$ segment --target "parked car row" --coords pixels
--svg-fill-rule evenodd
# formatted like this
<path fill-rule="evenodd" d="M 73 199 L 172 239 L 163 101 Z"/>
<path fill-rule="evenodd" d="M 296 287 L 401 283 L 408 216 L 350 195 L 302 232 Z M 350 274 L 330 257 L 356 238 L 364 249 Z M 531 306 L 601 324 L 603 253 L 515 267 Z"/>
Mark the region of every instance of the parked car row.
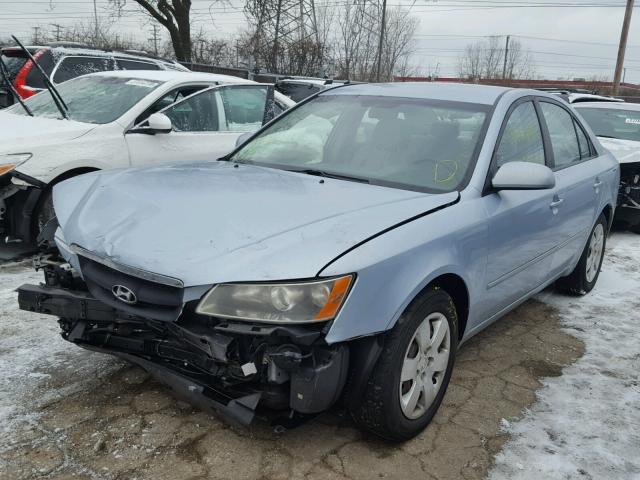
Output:
<path fill-rule="evenodd" d="M 118 70 L 152 70 L 189 71 L 185 67 L 174 61 L 153 57 L 143 52 L 120 52 L 108 50 L 102 50 L 79 44 L 58 42 L 42 46 L 27 46 L 28 54 L 21 47 L 8 47 L 0 50 L 0 57 L 7 66 L 10 80 L 21 98 L 26 99 L 41 91 L 46 89 L 43 77 L 34 64 L 28 57 L 29 52 L 35 58 L 39 65 L 55 85 L 77 77 L 91 73 Z M 14 104 L 17 100 L 9 89 L 0 80 L 0 109 Z"/>
<path fill-rule="evenodd" d="M 59 321 L 63 338 L 86 349 L 109 353 L 140 365 L 194 404 L 246 425 L 258 416 L 288 428 L 341 402 L 361 428 L 397 442 L 417 435 L 432 420 L 446 392 L 459 345 L 551 283 L 580 296 L 596 285 L 618 198 L 620 165 L 571 106 L 551 93 L 489 86 L 427 83 L 341 86 L 324 90 L 294 107 L 270 87 L 183 74 L 164 72 L 97 73 L 59 85 L 68 106 L 67 117 L 45 92 L 0 114 L 1 131 L 13 130 L 3 148 L 4 192 L 41 190 L 35 205 L 48 198 L 48 215 L 42 215 L 41 252 L 35 262 L 46 278 L 42 285 L 22 285 L 18 290 L 20 309 L 51 315 Z M 48 130 L 53 136 L 16 144 L 17 131 L 26 137 Z M 61 181 L 78 167 L 96 170 Z M 135 168 L 106 169 L 115 165 Z"/>

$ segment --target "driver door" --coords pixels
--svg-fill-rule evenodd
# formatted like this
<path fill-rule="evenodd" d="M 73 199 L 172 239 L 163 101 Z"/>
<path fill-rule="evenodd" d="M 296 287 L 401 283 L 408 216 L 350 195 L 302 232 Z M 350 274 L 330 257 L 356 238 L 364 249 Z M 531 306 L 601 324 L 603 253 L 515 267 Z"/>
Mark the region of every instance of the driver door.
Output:
<path fill-rule="evenodd" d="M 154 163 L 171 163 L 182 161 L 216 160 L 234 149 L 237 138 L 244 133 L 257 131 L 265 123 L 274 118 L 274 91 L 272 85 L 248 84 L 216 86 L 200 91 L 165 108 L 159 112 L 167 116 L 172 122 L 173 130 L 168 133 L 152 133 L 144 122 L 127 132 L 126 137 L 132 165 L 136 166 Z"/>

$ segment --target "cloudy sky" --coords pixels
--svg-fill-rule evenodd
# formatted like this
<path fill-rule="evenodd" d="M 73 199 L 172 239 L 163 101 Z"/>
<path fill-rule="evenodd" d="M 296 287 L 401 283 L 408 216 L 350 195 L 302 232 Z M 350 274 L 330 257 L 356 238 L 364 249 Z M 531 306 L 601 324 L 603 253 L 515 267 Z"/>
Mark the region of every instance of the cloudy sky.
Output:
<path fill-rule="evenodd" d="M 456 76 L 458 59 L 467 44 L 495 35 L 511 35 L 531 51 L 537 75 L 545 78 L 612 77 L 626 0 L 414 0 L 388 0 L 390 6 L 407 5 L 420 20 L 413 62 L 424 74 L 437 73 L 443 76 Z M 12 33 L 29 40 L 33 34 L 33 26 L 51 30 L 54 23 L 66 26 L 93 19 L 93 0 L 0 0 L 0 37 Z M 209 0 L 193 0 L 194 31 L 201 29 L 214 35 L 228 37 L 244 26 L 243 0 L 227 0 L 226 4 Z M 146 41 L 151 35 L 151 25 L 147 17 L 141 13 L 133 0 L 128 0 L 124 17 L 114 21 L 112 31 Z M 630 31 L 626 60 L 626 78 L 628 82 L 640 83 L 640 4 L 636 3 Z M 99 16 L 105 21 L 109 19 L 108 0 L 96 0 Z"/>

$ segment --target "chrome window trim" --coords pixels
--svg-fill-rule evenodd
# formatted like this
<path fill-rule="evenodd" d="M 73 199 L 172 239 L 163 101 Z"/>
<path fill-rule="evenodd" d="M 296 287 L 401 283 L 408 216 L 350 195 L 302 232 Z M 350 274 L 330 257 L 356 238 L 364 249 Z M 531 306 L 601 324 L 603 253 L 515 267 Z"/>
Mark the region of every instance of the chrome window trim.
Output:
<path fill-rule="evenodd" d="M 69 249 L 74 253 L 125 274 L 168 286 L 180 288 L 184 288 L 184 283 L 180 280 L 176 278 L 155 273 L 125 265 L 116 263 L 109 259 L 100 256 L 83 248 L 76 244 L 72 244 Z"/>

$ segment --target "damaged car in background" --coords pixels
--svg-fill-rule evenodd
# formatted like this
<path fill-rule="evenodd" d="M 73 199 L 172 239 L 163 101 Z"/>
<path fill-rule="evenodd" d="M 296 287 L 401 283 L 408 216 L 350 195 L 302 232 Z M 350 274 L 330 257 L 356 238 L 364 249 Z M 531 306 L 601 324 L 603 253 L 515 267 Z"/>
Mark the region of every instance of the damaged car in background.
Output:
<path fill-rule="evenodd" d="M 58 317 L 63 339 L 90 350 L 109 353 L 139 365 L 194 404 L 246 425 L 258 416 L 286 429 L 341 402 L 361 428 L 396 442 L 413 437 L 429 424 L 445 395 L 459 345 L 528 298 L 554 282 L 574 295 L 590 292 L 597 280 L 616 201 L 619 178 L 619 164 L 565 103 L 541 92 L 476 85 L 416 84 L 351 85 L 328 90 L 289 110 L 219 161 L 95 172 L 57 184 L 53 192 L 56 217 L 43 232 L 43 252 L 35 265 L 44 271 L 45 284 L 19 287 L 19 308 Z"/>
<path fill-rule="evenodd" d="M 130 70 L 95 73 L 72 79 L 56 87 L 49 83 L 50 89 L 0 111 L 0 236 L 10 242 L 33 243 L 42 227 L 52 215 L 51 193 L 53 186 L 62 181 L 92 171 L 177 161 L 213 160 L 232 151 L 238 137 L 245 133 L 255 131 L 275 116 L 296 103 L 274 90 L 273 86 L 224 75 L 175 71 L 136 71 Z"/>
<path fill-rule="evenodd" d="M 621 169 L 621 182 L 619 192 L 618 207 L 616 211 L 616 221 L 621 225 L 636 233 L 640 233 L 640 105 L 631 103 L 611 103 L 588 102 L 573 105 L 584 118 L 606 148 L 619 160 Z"/>

